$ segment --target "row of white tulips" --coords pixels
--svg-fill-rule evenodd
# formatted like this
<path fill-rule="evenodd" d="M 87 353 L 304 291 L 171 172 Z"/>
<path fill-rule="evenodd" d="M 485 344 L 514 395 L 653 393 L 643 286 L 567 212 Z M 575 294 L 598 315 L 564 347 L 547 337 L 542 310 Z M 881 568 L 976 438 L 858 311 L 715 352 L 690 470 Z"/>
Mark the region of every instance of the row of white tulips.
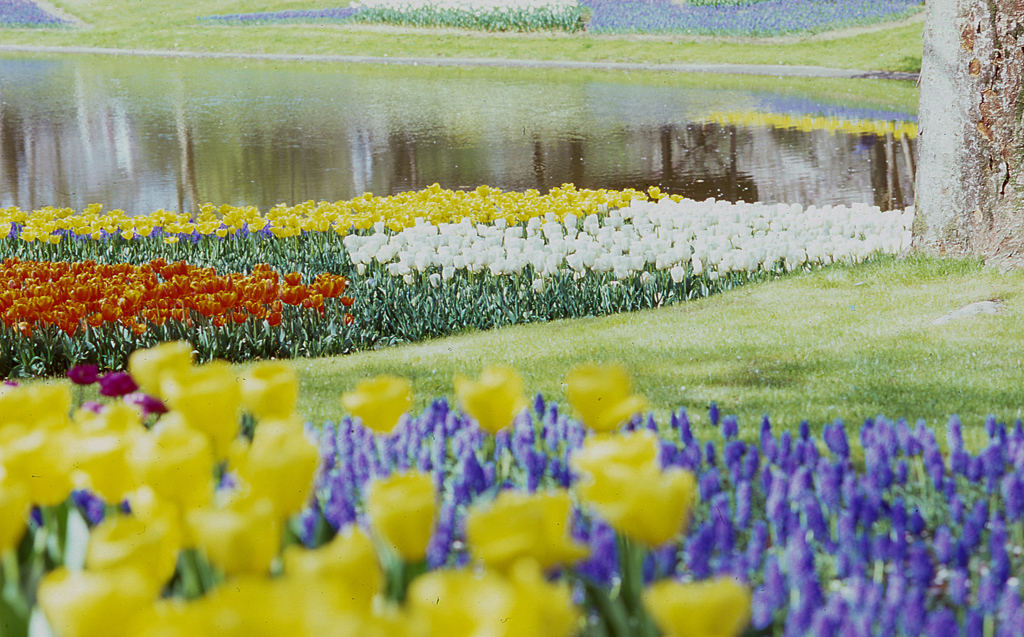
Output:
<path fill-rule="evenodd" d="M 712 280 L 727 272 L 770 270 L 781 262 L 787 270 L 807 264 L 862 261 L 874 253 L 898 254 L 910 246 L 913 209 L 885 212 L 868 205 L 805 208 L 798 204 L 760 204 L 663 199 L 659 202 L 633 202 L 631 206 L 581 218 L 569 214 L 559 221 L 551 212 L 544 218 L 533 218 L 525 225 L 508 226 L 503 219 L 490 224 L 459 223 L 434 225 L 419 219 L 414 226 L 397 233 L 390 232 L 379 222 L 370 235 L 348 235 L 344 241 L 349 257 L 361 275 L 376 262 L 390 274 L 414 281 L 413 273 L 434 274 L 439 281 L 452 278 L 457 270 L 488 271 L 493 275 L 520 274 L 529 264 L 542 279 L 568 268 L 580 274 L 588 270 L 612 274 L 620 281 L 653 269 L 669 270 L 674 281 L 683 281 L 689 263 L 695 276 L 706 272 Z"/>

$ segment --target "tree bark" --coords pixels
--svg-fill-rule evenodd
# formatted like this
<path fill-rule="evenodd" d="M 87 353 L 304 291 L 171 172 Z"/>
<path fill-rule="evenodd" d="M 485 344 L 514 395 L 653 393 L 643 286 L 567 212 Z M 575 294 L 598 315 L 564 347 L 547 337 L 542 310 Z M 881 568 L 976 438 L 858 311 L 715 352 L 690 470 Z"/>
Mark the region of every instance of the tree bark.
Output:
<path fill-rule="evenodd" d="M 918 159 L 915 193 L 914 245 L 919 249 L 954 256 L 976 256 L 1003 267 L 1024 266 L 1024 100 L 1021 89 L 1024 72 L 1024 0 L 927 0 L 920 91 Z"/>

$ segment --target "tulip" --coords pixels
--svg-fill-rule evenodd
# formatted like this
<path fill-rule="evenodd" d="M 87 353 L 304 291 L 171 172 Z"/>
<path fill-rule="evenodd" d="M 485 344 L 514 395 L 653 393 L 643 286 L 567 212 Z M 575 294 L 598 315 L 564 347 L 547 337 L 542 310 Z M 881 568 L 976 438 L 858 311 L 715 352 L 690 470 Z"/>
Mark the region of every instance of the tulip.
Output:
<path fill-rule="evenodd" d="M 111 372 L 99 378 L 100 392 L 101 395 L 112 397 L 119 397 L 136 391 L 138 387 L 130 375 L 125 372 Z"/>
<path fill-rule="evenodd" d="M 90 385 L 96 382 L 98 378 L 98 365 L 82 364 L 72 367 L 67 371 L 66 376 L 74 383 L 80 385 Z"/>
<path fill-rule="evenodd" d="M 676 467 L 662 471 L 656 460 L 658 451 L 657 440 L 652 432 L 646 431 L 637 434 L 588 439 L 582 450 L 575 453 L 570 461 L 574 469 L 582 475 L 578 486 L 581 499 L 589 504 L 617 531 L 629 538 L 649 547 L 659 546 L 684 530 L 688 521 L 689 511 L 696 496 L 696 481 L 692 474 Z"/>
<path fill-rule="evenodd" d="M 408 410 L 412 402 L 411 383 L 406 379 L 382 374 L 372 379 L 359 381 L 354 391 L 343 394 L 342 403 L 347 410 L 360 419 L 365 426 L 379 433 L 389 433 L 397 423 L 401 415 Z"/>
<path fill-rule="evenodd" d="M 72 478 L 78 488 L 91 490 L 108 503 L 120 502 L 130 490 L 135 489 L 138 485 L 129 466 L 127 457 L 130 442 L 128 434 L 120 432 L 106 432 L 98 434 L 78 436 L 69 451 L 72 464 Z"/>
<path fill-rule="evenodd" d="M 318 448 L 306 438 L 301 423 L 286 421 L 269 421 L 263 423 L 257 428 L 252 444 L 242 451 L 240 447 L 235 447 L 230 465 L 236 468 L 240 476 L 251 488 L 253 492 L 270 498 L 281 517 L 285 518 L 301 509 L 308 502 L 318 459 Z"/>
<path fill-rule="evenodd" d="M 259 420 L 274 418 L 286 418 L 292 415 L 298 398 L 299 390 L 298 379 L 291 364 L 283 361 L 265 361 L 258 364 L 242 377 L 242 407 Z"/>
<path fill-rule="evenodd" d="M 557 491 L 530 495 L 514 491 L 501 491 L 490 507 L 476 507 L 470 511 L 466 523 L 467 542 L 473 555 L 489 567 L 501 572 L 508 572 L 517 561 L 525 557 L 533 558 L 544 569 L 561 564 L 571 564 L 587 556 L 588 548 L 572 540 L 568 531 L 571 503 L 568 491 Z"/>
<path fill-rule="evenodd" d="M 570 403 L 580 415 L 584 423 L 596 431 L 613 431 L 624 421 L 646 408 L 647 404 L 643 397 L 632 394 L 631 382 L 625 369 L 619 364 L 596 365 L 586 364 L 573 368 L 565 378 L 566 394 Z"/>
<path fill-rule="evenodd" d="M 752 597 L 749 589 L 730 578 L 721 578 L 713 580 L 686 584 L 671 580 L 663 580 L 650 586 L 643 594 L 644 603 L 657 625 L 666 637 L 686 637 L 698 635 L 705 637 L 736 637 L 744 631 L 750 622 Z"/>
<path fill-rule="evenodd" d="M 192 510 L 186 514 L 186 522 L 198 545 L 212 565 L 219 568 L 226 576 L 243 575 L 268 575 L 272 561 L 279 554 L 281 543 L 281 532 L 276 510 L 269 498 L 249 498 L 239 500 L 224 508 L 207 507 Z"/>
<path fill-rule="evenodd" d="M 287 576 L 306 581 L 315 581 L 325 585 L 330 584 L 336 587 L 334 602 L 348 605 L 351 601 L 358 608 L 369 608 L 373 599 L 381 590 L 383 575 L 374 545 L 368 536 L 357 526 L 351 525 L 340 531 L 327 545 L 309 551 L 295 544 L 286 548 L 283 556 L 284 570 Z"/>
<path fill-rule="evenodd" d="M 191 344 L 179 341 L 164 343 L 149 349 L 132 352 L 129 357 L 129 372 L 134 380 L 144 392 L 159 398 L 163 398 L 161 383 L 164 376 L 173 375 L 183 373 L 191 366 L 192 354 Z"/>
<path fill-rule="evenodd" d="M 116 515 L 108 517 L 91 531 L 84 565 L 90 570 L 114 570 L 125 567 L 135 568 L 150 580 L 155 595 L 175 572 L 178 552 L 181 547 L 181 535 L 177 520 L 166 516 L 149 520 L 145 520 L 135 516 Z"/>
<path fill-rule="evenodd" d="M 414 580 L 409 589 L 408 604 L 414 617 L 428 627 L 429 634 L 450 637 L 519 637 L 506 628 L 515 608 L 515 589 L 502 578 L 492 572 L 475 573 L 467 570 L 439 570 L 430 572 Z"/>
<path fill-rule="evenodd" d="M 86 571 L 72 572 L 61 566 L 44 576 L 38 587 L 37 597 L 39 606 L 57 637 L 120 637 L 127 634 L 127 627 L 133 616 L 143 610 L 154 599 L 154 593 L 148 579 L 137 570 L 130 568 L 96 572 Z"/>
<path fill-rule="evenodd" d="M 0 480 L 0 555 L 16 546 L 26 530 L 30 505 L 27 488 L 21 484 Z M 0 469 L 0 477 L 4 474 Z"/>
<path fill-rule="evenodd" d="M 506 367 L 486 367 L 477 381 L 472 381 L 460 375 L 455 378 L 456 393 L 464 411 L 477 421 L 482 429 L 495 434 L 510 425 L 514 416 L 527 406 L 527 401 L 523 393 L 523 381 L 514 370 Z"/>
<path fill-rule="evenodd" d="M 128 463 L 139 482 L 146 484 L 159 496 L 175 504 L 185 511 L 209 504 L 215 488 L 213 473 L 216 462 L 211 443 L 207 436 L 188 427 L 179 414 L 169 414 L 158 422 L 152 430 L 136 437 L 128 454 Z"/>
<path fill-rule="evenodd" d="M 14 386 L 8 385 L 0 386 L 0 429 L 12 424 L 20 424 L 36 429 L 59 429 L 68 426 L 72 400 L 70 388 L 64 385 L 41 383 L 28 386 Z"/>
<path fill-rule="evenodd" d="M 387 478 L 374 480 L 370 485 L 366 497 L 366 509 L 371 519 L 371 524 L 376 533 L 395 550 L 401 558 L 410 563 L 419 562 L 425 559 L 427 547 L 433 529 L 436 505 L 436 492 L 431 474 L 416 471 L 394 474 Z"/>
<path fill-rule="evenodd" d="M 31 428 L 20 425 L 9 425 L 0 430 L 0 463 L 6 471 L 8 483 L 19 483 L 27 487 L 29 500 L 33 503 L 42 506 L 50 506 L 59 504 L 69 497 L 72 488 L 70 465 L 68 452 L 72 445 L 70 432 L 52 431 L 39 428 Z"/>
<path fill-rule="evenodd" d="M 161 599 L 137 612 L 128 623 L 127 633 L 128 637 L 190 637 L 203 634 L 211 625 L 210 618 L 207 612 L 209 605 L 204 598 L 187 604 L 179 599 Z"/>
<path fill-rule="evenodd" d="M 169 406 L 180 413 L 191 428 L 204 432 L 210 437 L 217 459 L 226 459 L 229 446 L 240 430 L 238 412 L 242 398 L 241 384 L 229 365 L 222 361 L 214 361 L 201 367 L 191 368 L 171 376 L 164 374 L 161 386 Z"/>
<path fill-rule="evenodd" d="M 515 594 L 513 610 L 505 627 L 510 636 L 567 637 L 576 633 L 580 616 L 580 612 L 572 602 L 572 593 L 567 581 L 563 580 L 557 583 L 548 582 L 544 577 L 540 567 L 534 560 L 524 559 L 518 561 L 511 569 L 510 580 L 514 588 Z"/>

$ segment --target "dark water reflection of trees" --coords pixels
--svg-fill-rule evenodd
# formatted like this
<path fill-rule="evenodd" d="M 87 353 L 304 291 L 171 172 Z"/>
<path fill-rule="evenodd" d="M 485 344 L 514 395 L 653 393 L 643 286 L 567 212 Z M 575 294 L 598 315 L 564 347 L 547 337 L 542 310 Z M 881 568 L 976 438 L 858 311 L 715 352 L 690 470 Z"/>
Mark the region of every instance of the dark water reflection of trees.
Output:
<path fill-rule="evenodd" d="M 568 182 L 582 188 L 659 188 L 689 197 L 819 205 L 864 202 L 887 208 L 908 206 L 912 200 L 914 140 L 889 134 L 854 134 L 757 125 L 710 123 L 708 116 L 720 110 L 761 110 L 774 99 L 756 92 L 656 85 L 561 81 L 501 81 L 467 77 L 380 77 L 287 68 L 145 60 L 137 69 L 129 63 L 99 63 L 93 58 L 0 58 L 0 205 L 36 209 L 49 204 L 80 209 L 92 201 L 131 212 L 151 212 L 159 208 L 191 211 L 204 202 L 256 205 L 264 210 L 277 203 L 347 199 L 369 191 L 382 195 L 439 184 L 448 188 L 472 188 L 484 184 L 506 189 L 543 191 Z M 842 105 L 821 104 L 821 111 L 844 113 Z"/>

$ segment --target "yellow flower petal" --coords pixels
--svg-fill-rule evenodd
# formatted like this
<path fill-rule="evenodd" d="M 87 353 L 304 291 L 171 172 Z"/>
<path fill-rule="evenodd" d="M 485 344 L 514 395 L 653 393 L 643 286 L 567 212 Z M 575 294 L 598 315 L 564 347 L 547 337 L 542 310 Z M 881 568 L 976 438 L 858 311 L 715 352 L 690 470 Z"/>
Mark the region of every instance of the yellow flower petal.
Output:
<path fill-rule="evenodd" d="M 377 432 L 388 433 L 394 428 L 402 414 L 408 410 L 412 401 L 411 384 L 407 379 L 386 375 L 382 375 L 371 379 L 359 381 L 354 391 L 345 393 L 342 397 L 342 404 L 354 416 L 359 418 L 365 426 Z"/>
<path fill-rule="evenodd" d="M 686 584 L 671 580 L 663 580 L 652 585 L 643 593 L 643 601 L 657 625 L 667 637 L 736 637 L 748 626 L 751 615 L 751 591 L 731 578 L 719 579 Z"/>

